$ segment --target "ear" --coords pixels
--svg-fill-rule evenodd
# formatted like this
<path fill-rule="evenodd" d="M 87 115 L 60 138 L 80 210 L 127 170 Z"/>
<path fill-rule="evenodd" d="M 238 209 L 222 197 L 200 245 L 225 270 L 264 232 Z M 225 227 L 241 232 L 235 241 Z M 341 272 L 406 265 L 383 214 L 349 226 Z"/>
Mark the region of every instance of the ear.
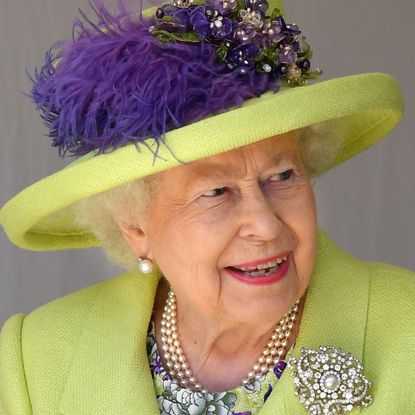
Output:
<path fill-rule="evenodd" d="M 152 253 L 149 247 L 150 247 L 148 236 L 144 226 L 129 224 L 124 223 L 120 221 L 118 225 L 125 239 L 128 244 L 138 257 L 150 259 L 150 260 L 154 261 Z"/>

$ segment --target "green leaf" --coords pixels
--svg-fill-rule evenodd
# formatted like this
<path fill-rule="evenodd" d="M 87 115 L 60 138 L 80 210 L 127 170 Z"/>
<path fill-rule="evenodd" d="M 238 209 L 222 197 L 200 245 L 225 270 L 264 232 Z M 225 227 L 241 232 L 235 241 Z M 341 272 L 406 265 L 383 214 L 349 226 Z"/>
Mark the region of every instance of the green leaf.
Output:
<path fill-rule="evenodd" d="M 160 19 L 164 22 L 174 22 L 175 20 L 173 16 L 166 15 L 164 16 Z"/>
<path fill-rule="evenodd" d="M 235 7 L 235 8 L 231 10 L 228 16 L 231 20 L 238 20 L 239 16 L 239 11 L 238 7 Z"/>
<path fill-rule="evenodd" d="M 152 32 L 152 35 L 160 41 L 166 43 L 170 43 L 174 41 L 174 39 L 171 35 L 171 33 L 164 30 L 160 30 Z"/>
<path fill-rule="evenodd" d="M 238 10 L 245 9 L 245 5 L 244 0 L 237 0 L 237 8 Z"/>
<path fill-rule="evenodd" d="M 306 59 L 311 60 L 313 56 L 313 54 L 312 50 L 310 50 L 304 55 L 304 59 L 305 57 Z"/>
<path fill-rule="evenodd" d="M 270 21 L 272 21 L 276 19 L 277 18 L 282 15 L 280 10 L 278 8 L 274 8 L 271 14 Z"/>
<path fill-rule="evenodd" d="M 309 70 L 311 71 L 307 72 L 307 78 L 312 79 L 317 79 L 322 74 L 322 70 L 318 68 L 314 70 Z"/>
<path fill-rule="evenodd" d="M 277 54 L 275 49 L 271 47 L 270 47 L 268 48 L 267 48 L 261 52 L 264 56 L 266 56 L 269 60 L 273 61 L 277 58 Z"/>
<path fill-rule="evenodd" d="M 263 68 L 263 65 L 266 64 L 270 65 L 271 67 L 275 66 L 273 64 L 273 60 L 271 59 L 262 51 L 261 54 L 260 54 L 254 58 L 255 68 L 257 72 L 261 73 L 265 72 Z"/>
<path fill-rule="evenodd" d="M 200 42 L 200 37 L 197 33 L 193 32 L 189 32 L 183 33 L 176 32 L 172 33 L 165 30 L 157 30 L 152 33 L 157 39 L 158 39 L 164 42 L 169 43 L 173 41 L 185 42 L 189 42 L 194 43 Z"/>
<path fill-rule="evenodd" d="M 306 54 L 307 53 L 310 51 L 310 45 L 304 40 L 304 36 L 303 39 L 301 41 L 301 49 L 302 53 Z"/>
<path fill-rule="evenodd" d="M 199 35 L 197 33 L 193 32 L 188 32 L 184 33 L 173 33 L 175 39 L 179 41 L 196 43 L 201 41 L 199 40 L 201 40 Z"/>
<path fill-rule="evenodd" d="M 224 61 L 227 55 L 228 51 L 229 48 L 226 46 L 225 42 L 222 42 L 216 51 L 216 61 L 219 62 Z"/>
<path fill-rule="evenodd" d="M 255 71 L 259 73 L 261 73 L 265 72 L 263 68 L 263 62 L 259 60 L 258 60 L 256 61 L 255 62 Z"/>

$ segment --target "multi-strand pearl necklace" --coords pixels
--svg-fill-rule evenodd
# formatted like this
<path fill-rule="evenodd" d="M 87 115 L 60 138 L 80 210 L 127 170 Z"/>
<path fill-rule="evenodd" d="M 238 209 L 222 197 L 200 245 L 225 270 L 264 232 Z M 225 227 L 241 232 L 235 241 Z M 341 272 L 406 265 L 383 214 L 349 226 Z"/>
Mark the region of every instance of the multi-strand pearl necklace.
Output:
<path fill-rule="evenodd" d="M 180 343 L 177 326 L 177 311 L 176 298 L 173 292 L 169 291 L 163 313 L 161 323 L 161 338 L 163 351 L 168 373 L 171 379 L 175 381 L 185 388 L 189 388 L 195 391 L 200 391 L 205 392 L 201 384 L 197 381 L 192 372 L 186 359 Z M 247 376 L 242 383 L 244 385 L 251 383 L 268 373 L 282 358 L 285 354 L 288 343 L 288 340 L 292 333 L 298 313 L 299 301 L 297 301 L 278 324 L 262 353 Z"/>

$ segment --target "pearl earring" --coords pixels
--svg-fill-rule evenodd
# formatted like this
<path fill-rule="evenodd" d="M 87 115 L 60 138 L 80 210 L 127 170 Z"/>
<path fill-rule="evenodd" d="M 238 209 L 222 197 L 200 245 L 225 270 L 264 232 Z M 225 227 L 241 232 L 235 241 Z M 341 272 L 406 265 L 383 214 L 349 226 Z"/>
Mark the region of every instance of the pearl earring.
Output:
<path fill-rule="evenodd" d="M 153 264 L 151 260 L 144 258 L 146 259 L 143 259 L 139 257 L 139 261 L 138 266 L 139 271 L 144 274 L 148 274 L 152 272 L 153 270 Z"/>

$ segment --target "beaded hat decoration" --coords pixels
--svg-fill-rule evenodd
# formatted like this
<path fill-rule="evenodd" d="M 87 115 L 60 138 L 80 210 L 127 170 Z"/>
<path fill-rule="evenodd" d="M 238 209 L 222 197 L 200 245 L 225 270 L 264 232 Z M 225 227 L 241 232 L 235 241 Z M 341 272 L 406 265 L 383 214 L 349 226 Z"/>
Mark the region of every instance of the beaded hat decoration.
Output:
<path fill-rule="evenodd" d="M 240 105 L 246 100 L 258 96 L 269 90 L 277 93 L 281 86 L 300 86 L 319 76 L 322 71 L 311 69 L 310 61 L 312 52 L 296 24 L 287 24 L 277 7 L 268 14 L 269 5 L 266 0 L 178 0 L 157 8 L 155 15 L 147 17 L 130 13 L 121 0 L 118 13 L 112 15 L 101 0 L 97 0 L 91 5 L 98 18 L 98 24 L 93 23 L 81 10 L 83 20 L 76 20 L 73 29 L 73 40 L 55 44 L 47 53 L 44 66 L 34 74 L 32 96 L 49 131 L 53 146 L 58 147 L 61 157 L 67 154 L 78 156 L 94 151 L 99 153 L 108 152 L 131 142 L 148 146 L 148 138 L 156 141 L 155 152 L 165 141 L 166 132 Z"/>
<path fill-rule="evenodd" d="M 267 0 L 209 0 L 205 2 L 195 0 L 174 0 L 172 5 L 167 4 L 157 9 L 156 15 L 159 19 L 155 25 L 150 27 L 152 35 L 165 42 L 177 41 L 182 42 L 198 42 L 205 41 L 216 46 L 216 62 L 225 62 L 228 68 L 236 73 L 245 74 L 253 70 L 259 73 L 269 73 L 273 79 L 278 80 L 291 86 L 304 85 L 308 79 L 316 79 L 321 73 L 320 69 L 310 70 L 310 60 L 312 56 L 312 52 L 304 36 L 300 36 L 301 32 L 296 24 L 287 24 L 278 8 L 274 8 L 269 16 L 267 14 L 269 7 Z"/>

